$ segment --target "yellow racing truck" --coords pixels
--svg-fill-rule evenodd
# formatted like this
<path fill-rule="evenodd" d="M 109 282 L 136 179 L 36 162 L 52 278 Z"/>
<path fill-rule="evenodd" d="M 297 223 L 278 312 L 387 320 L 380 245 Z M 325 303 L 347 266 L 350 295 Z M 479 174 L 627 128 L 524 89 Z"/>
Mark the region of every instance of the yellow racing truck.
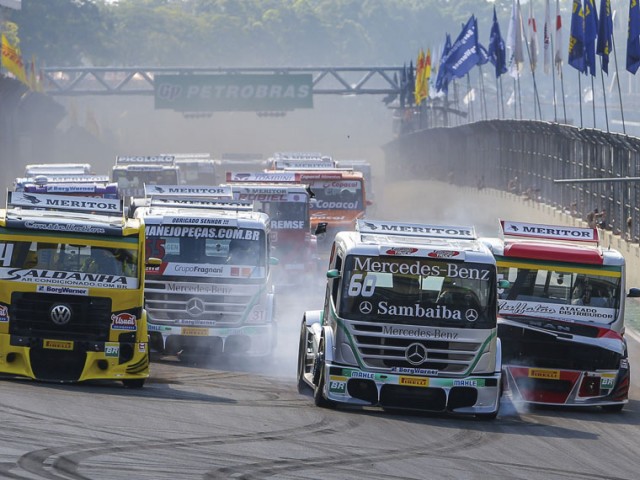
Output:
<path fill-rule="evenodd" d="M 14 192 L 8 192 L 7 208 L 0 210 L 0 374 L 57 382 L 81 382 L 91 380 L 116 380 L 131 388 L 141 388 L 149 375 L 148 333 L 143 300 L 144 272 L 144 229 L 140 221 L 124 218 L 122 200 L 101 198 Z"/>

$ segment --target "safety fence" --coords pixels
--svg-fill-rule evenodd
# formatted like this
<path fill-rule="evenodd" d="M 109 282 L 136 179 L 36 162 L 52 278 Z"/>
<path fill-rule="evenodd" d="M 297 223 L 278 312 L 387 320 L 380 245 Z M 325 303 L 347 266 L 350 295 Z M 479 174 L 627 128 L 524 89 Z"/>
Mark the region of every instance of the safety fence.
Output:
<path fill-rule="evenodd" d="M 446 181 L 457 185 L 499 189 L 522 195 L 531 202 L 542 202 L 586 220 L 590 212 L 598 211 L 596 218 L 606 229 L 633 241 L 639 241 L 640 232 L 640 138 L 559 124 L 536 121 L 502 120 L 491 120 L 447 128 L 434 128 L 413 132 L 399 137 L 384 147 L 386 159 L 386 179 L 399 180 L 420 178 Z M 583 182 L 558 183 L 554 180 L 579 179 Z M 622 181 L 626 176 L 637 178 Z M 613 178 L 620 180 L 598 180 Z"/>

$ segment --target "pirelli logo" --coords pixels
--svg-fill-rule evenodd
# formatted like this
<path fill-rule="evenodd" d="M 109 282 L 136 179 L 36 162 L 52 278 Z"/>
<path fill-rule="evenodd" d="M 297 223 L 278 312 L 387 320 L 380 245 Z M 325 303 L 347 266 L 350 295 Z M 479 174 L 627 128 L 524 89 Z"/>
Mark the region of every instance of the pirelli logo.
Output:
<path fill-rule="evenodd" d="M 73 350 L 74 342 L 72 341 L 50 340 L 46 339 L 43 342 L 43 348 L 47 349 L 64 350 Z"/>
<path fill-rule="evenodd" d="M 399 385 L 418 387 L 428 387 L 429 383 L 429 378 L 425 377 L 399 376 Z"/>
<path fill-rule="evenodd" d="M 182 327 L 181 332 L 182 335 L 187 336 L 208 336 L 208 328 L 186 327 Z"/>
<path fill-rule="evenodd" d="M 560 379 L 560 371 L 558 370 L 538 369 L 534 369 L 530 368 L 528 372 L 528 377 L 533 378 L 541 379 L 558 380 Z"/>

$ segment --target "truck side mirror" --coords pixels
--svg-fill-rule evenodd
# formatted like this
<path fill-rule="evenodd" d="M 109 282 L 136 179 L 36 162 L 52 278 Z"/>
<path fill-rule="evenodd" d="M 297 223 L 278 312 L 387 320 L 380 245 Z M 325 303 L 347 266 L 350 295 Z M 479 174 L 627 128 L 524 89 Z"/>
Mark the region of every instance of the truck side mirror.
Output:
<path fill-rule="evenodd" d="M 635 298 L 640 297 L 640 288 L 637 288 L 633 287 L 635 288 L 630 288 L 627 296 L 633 298 Z"/>
<path fill-rule="evenodd" d="M 510 288 L 511 284 L 508 280 L 503 279 L 498 282 L 498 288 L 503 289 Z"/>
<path fill-rule="evenodd" d="M 275 257 L 270 257 L 269 260 L 269 264 L 272 265 L 279 265 L 279 259 Z"/>
<path fill-rule="evenodd" d="M 341 276 L 340 273 L 340 271 L 336 269 L 332 269 L 332 270 L 327 271 L 326 277 L 329 279 L 333 279 L 338 278 Z"/>
<path fill-rule="evenodd" d="M 316 228 L 314 233 L 317 235 L 325 234 L 327 230 L 328 223 L 326 222 L 319 222 Z"/>

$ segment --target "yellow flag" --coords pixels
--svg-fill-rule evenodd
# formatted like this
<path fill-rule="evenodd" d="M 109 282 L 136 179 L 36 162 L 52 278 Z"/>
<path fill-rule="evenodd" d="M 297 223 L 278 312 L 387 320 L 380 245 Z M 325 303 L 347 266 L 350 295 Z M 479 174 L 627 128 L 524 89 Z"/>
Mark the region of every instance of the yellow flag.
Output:
<path fill-rule="evenodd" d="M 420 49 L 416 63 L 415 86 L 414 96 L 416 105 L 420 105 L 423 99 L 421 95 L 421 84 L 424 73 L 424 63 L 425 59 L 423 50 Z"/>
<path fill-rule="evenodd" d="M 4 34 L 1 34 L 1 65 L 14 75 L 18 79 L 28 86 L 29 84 L 20 52 L 18 49 L 12 46 Z"/>

